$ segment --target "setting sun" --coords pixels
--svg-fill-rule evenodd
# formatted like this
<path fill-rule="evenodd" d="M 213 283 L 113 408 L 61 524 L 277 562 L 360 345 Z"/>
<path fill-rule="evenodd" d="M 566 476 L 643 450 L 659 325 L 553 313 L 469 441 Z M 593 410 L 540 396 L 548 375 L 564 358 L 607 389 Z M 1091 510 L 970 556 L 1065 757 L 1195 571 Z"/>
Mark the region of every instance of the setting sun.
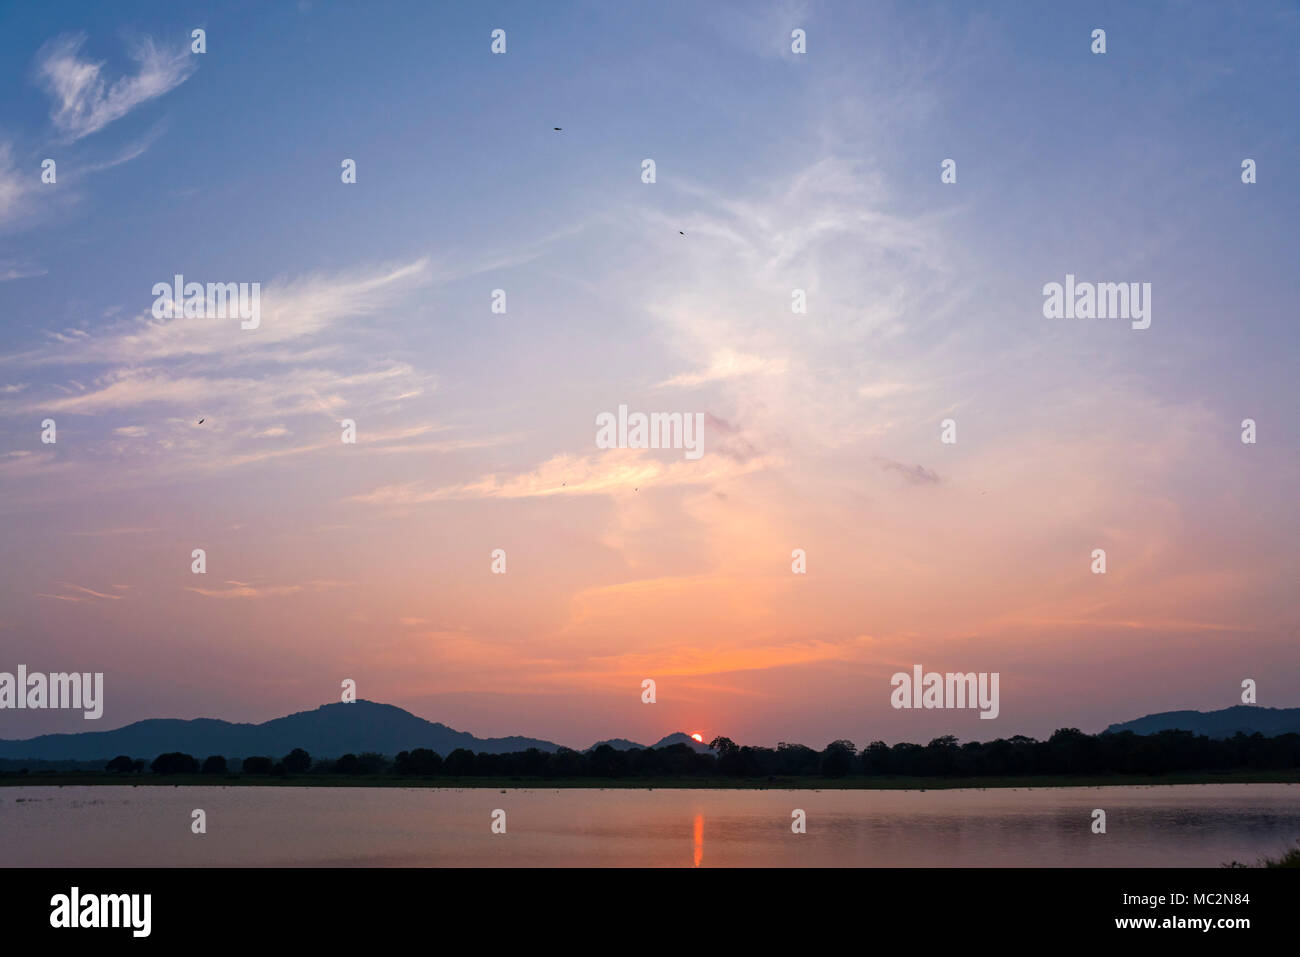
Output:
<path fill-rule="evenodd" d="M 703 743 L 703 736 L 699 733 L 694 733 L 690 735 L 695 741 Z"/>

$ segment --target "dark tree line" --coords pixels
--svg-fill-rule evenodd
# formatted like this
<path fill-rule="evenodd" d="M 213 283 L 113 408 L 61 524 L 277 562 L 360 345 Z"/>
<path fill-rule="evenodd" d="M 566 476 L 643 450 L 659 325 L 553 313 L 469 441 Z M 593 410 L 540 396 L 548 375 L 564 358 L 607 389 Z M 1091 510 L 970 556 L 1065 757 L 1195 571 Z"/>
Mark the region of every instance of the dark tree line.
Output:
<path fill-rule="evenodd" d="M 551 753 L 534 748 L 502 755 L 456 749 L 444 757 L 427 748 L 402 751 L 393 760 L 376 753 L 346 754 L 336 760 L 314 760 L 300 747 L 278 761 L 266 756 L 245 757 L 240 766 L 243 774 L 281 776 L 309 774 L 394 775 L 402 777 L 559 778 L 654 778 L 726 776 L 744 778 L 880 776 L 978 777 L 1156 774 L 1242 770 L 1264 771 L 1300 768 L 1300 735 L 1238 735 L 1228 739 L 1213 739 L 1184 731 L 1166 731 L 1151 735 L 1127 733 L 1088 735 L 1076 729 L 1059 729 L 1045 742 L 1022 736 L 961 744 L 952 736 L 937 737 L 928 744 L 873 742 L 860 752 L 851 741 L 837 740 L 820 751 L 798 744 L 781 743 L 775 748 L 740 746 L 724 736 L 711 741 L 712 754 L 698 753 L 686 745 L 620 751 L 606 744 L 585 753 L 563 748 Z M 229 774 L 226 757 L 211 756 L 202 762 L 187 754 L 173 752 L 157 756 L 149 767 L 157 774 Z M 145 763 L 121 755 L 108 763 L 107 771 L 141 773 Z"/>

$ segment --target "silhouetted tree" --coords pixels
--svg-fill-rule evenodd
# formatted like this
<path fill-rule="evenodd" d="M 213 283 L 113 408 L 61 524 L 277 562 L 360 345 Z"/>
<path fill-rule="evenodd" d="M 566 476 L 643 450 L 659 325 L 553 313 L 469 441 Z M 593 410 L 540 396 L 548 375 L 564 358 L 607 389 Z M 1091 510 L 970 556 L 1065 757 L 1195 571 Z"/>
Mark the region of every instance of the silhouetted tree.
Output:
<path fill-rule="evenodd" d="M 885 774 L 889 772 L 890 749 L 885 742 L 877 740 L 872 742 L 862 751 L 860 759 L 864 773 L 869 774 Z"/>
<path fill-rule="evenodd" d="M 154 773 L 165 774 L 196 773 L 199 769 L 199 761 L 190 755 L 179 752 L 170 752 L 159 755 L 151 764 L 151 769 Z"/>
<path fill-rule="evenodd" d="M 311 759 L 309 753 L 301 748 L 295 748 L 286 756 L 282 760 L 287 772 L 296 774 L 307 772 L 311 766 Z"/>
<path fill-rule="evenodd" d="M 583 756 L 572 749 L 562 747 L 547 757 L 543 772 L 544 776 L 554 778 L 570 778 L 583 776 L 584 768 Z"/>
<path fill-rule="evenodd" d="M 847 775 L 854 765 L 856 754 L 856 746 L 850 741 L 842 739 L 830 743 L 822 753 L 820 766 L 822 776 L 839 778 Z"/>
<path fill-rule="evenodd" d="M 206 758 L 202 765 L 201 771 L 205 774 L 223 774 L 227 772 L 227 761 L 225 757 L 220 755 L 213 755 Z"/>
<path fill-rule="evenodd" d="M 729 775 L 740 775 L 744 773 L 744 761 L 742 757 L 740 747 L 733 741 L 726 737 L 720 736 L 714 738 L 710 743 L 710 748 L 717 753 L 716 765 L 719 772 Z"/>
<path fill-rule="evenodd" d="M 776 762 L 778 773 L 786 774 L 807 775 L 815 774 L 819 770 L 820 762 L 820 757 L 819 753 L 803 745 L 780 742 L 777 747 Z"/>
<path fill-rule="evenodd" d="M 627 760 L 625 752 L 618 750 L 607 744 L 602 744 L 587 754 L 590 771 L 593 775 L 605 777 L 621 777 L 626 772 Z"/>
<path fill-rule="evenodd" d="M 106 764 L 106 771 L 118 773 L 131 772 L 135 770 L 135 766 L 133 761 L 130 757 L 123 755 L 119 755 Z"/>
<path fill-rule="evenodd" d="M 444 761 L 443 766 L 446 773 L 455 776 L 467 776 L 473 774 L 475 765 L 473 752 L 463 748 L 457 748 L 448 755 Z"/>
<path fill-rule="evenodd" d="M 395 770 L 401 775 L 418 775 L 427 776 L 435 774 L 442 768 L 442 758 L 435 752 L 426 748 L 417 748 L 410 752 L 404 751 L 398 753 L 395 760 Z"/>
<path fill-rule="evenodd" d="M 958 751 L 958 739 L 950 734 L 933 739 L 927 746 L 924 755 L 924 766 L 927 774 L 944 776 L 952 773 L 955 768 Z"/>
<path fill-rule="evenodd" d="M 269 757 L 261 756 L 251 756 L 245 758 L 242 763 L 242 769 L 245 774 L 256 775 L 262 775 L 269 774 L 273 768 L 273 762 Z"/>
<path fill-rule="evenodd" d="M 358 773 L 363 774 L 375 774 L 384 771 L 387 767 L 389 763 L 385 757 L 381 754 L 373 752 L 364 752 L 357 757 L 358 765 Z"/>
<path fill-rule="evenodd" d="M 394 764 L 378 753 L 346 754 L 335 761 L 316 761 L 314 767 L 305 751 L 297 748 L 278 764 L 265 757 L 244 758 L 243 769 L 248 774 L 287 774 L 304 764 L 319 773 L 427 775 L 438 774 L 507 778 L 705 777 L 719 772 L 745 778 L 856 774 L 959 778 L 977 776 L 1162 774 L 1176 772 L 1238 769 L 1277 770 L 1300 768 L 1300 733 L 1274 736 L 1236 734 L 1232 739 L 1213 739 L 1179 730 L 1143 736 L 1129 731 L 1089 735 L 1070 728 L 1057 730 L 1047 742 L 1023 736 L 961 744 L 951 735 L 937 737 L 925 746 L 905 741 L 891 746 L 875 740 L 858 756 L 851 740 L 833 741 L 822 753 L 802 745 L 782 742 L 775 748 L 742 746 L 721 736 L 710 742 L 714 753 L 700 753 L 681 742 L 668 747 L 620 750 L 606 744 L 585 753 L 562 747 L 549 754 L 538 749 L 501 754 L 455 749 L 444 759 L 426 747 L 398 753 Z M 160 755 L 153 767 L 162 774 L 195 770 L 197 763 L 189 755 Z M 116 772 L 143 769 L 143 762 L 120 755 L 106 766 Z M 203 763 L 204 772 L 220 773 L 225 760 L 215 755 Z"/>
<path fill-rule="evenodd" d="M 359 760 L 355 754 L 347 753 L 340 757 L 335 763 L 335 772 L 345 774 L 355 774 L 360 772 L 360 764 Z"/>

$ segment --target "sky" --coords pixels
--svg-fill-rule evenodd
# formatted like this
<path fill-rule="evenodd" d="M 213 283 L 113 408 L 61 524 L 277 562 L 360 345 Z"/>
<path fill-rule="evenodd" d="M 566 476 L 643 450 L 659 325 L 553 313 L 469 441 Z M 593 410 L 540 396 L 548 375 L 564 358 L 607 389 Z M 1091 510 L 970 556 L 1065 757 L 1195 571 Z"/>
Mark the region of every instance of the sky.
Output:
<path fill-rule="evenodd" d="M 150 716 L 261 721 L 339 700 L 342 687 L 481 736 L 524 734 L 579 748 L 609 736 L 649 742 L 677 729 L 754 744 L 987 739 L 1104 726 L 1157 711 L 1232 707 L 1253 678 L 1260 706 L 1299 707 L 1297 320 L 1299 13 L 1293 4 L 843 3 L 471 4 L 0 4 L 0 670 L 103 672 L 105 713 L 0 710 L 0 738 L 112 728 Z M 1000 674 L 1000 714 L 891 707 L 891 674 L 928 670 Z M 153 317 L 154 284 L 187 281 L 260 283 L 260 320 Z M 1150 283 L 1150 320 L 1046 318 L 1044 285 L 1077 281 Z M 596 418 L 619 409 L 703 416 L 703 451 L 598 447 Z"/>

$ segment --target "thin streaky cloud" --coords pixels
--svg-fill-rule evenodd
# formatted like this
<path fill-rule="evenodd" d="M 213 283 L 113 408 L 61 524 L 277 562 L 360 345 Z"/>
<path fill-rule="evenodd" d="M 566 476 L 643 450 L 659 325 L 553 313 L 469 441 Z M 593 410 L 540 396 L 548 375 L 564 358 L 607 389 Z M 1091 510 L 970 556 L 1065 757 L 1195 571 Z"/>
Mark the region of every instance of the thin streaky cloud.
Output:
<path fill-rule="evenodd" d="M 119 527 L 97 530 L 75 530 L 63 531 L 63 534 L 85 537 L 92 537 L 137 534 L 147 534 L 162 531 L 161 527 Z"/>
<path fill-rule="evenodd" d="M 609 495 L 676 486 L 710 485 L 778 464 L 774 459 L 756 457 L 744 463 L 721 457 L 665 462 L 650 457 L 641 450 L 618 449 L 584 457 L 562 454 L 553 457 L 530 472 L 508 477 L 491 474 L 469 483 L 447 486 L 435 486 L 420 482 L 388 485 L 351 497 L 351 501 L 372 505 L 395 506 L 464 499 L 517 499 L 556 496 Z"/>
<path fill-rule="evenodd" d="M 661 383 L 660 387 L 690 387 L 751 375 L 784 375 L 788 370 L 788 361 L 783 358 L 766 358 L 761 356 L 741 353 L 725 348 L 714 355 L 707 369 L 697 372 L 679 374 Z"/>
<path fill-rule="evenodd" d="M 395 306 L 403 295 L 432 278 L 428 258 L 422 258 L 396 266 L 334 274 L 318 273 L 291 280 L 280 279 L 267 282 L 261 287 L 260 324 L 257 329 L 241 330 L 239 321 L 188 318 L 156 319 L 150 314 L 154 297 L 149 289 L 141 289 L 141 300 L 151 306 L 136 318 L 116 323 L 104 332 L 93 335 L 83 330 L 73 329 L 48 334 L 57 347 L 10 355 L 3 360 L 45 364 L 108 363 L 140 363 L 179 358 L 255 350 L 260 361 L 301 362 L 301 353 L 295 350 L 265 351 L 267 345 L 284 344 L 320 334 L 343 320 L 369 316 Z"/>
<path fill-rule="evenodd" d="M 257 587 L 245 584 L 226 589 L 208 589 L 189 586 L 185 590 L 207 597 L 221 599 L 235 599 L 273 597 L 297 593 L 302 591 L 303 587 L 298 585 Z"/>
<path fill-rule="evenodd" d="M 11 266 L 0 263 L 0 282 L 5 282 L 48 275 L 48 270 L 31 267 Z M 0 206 L 2 208 L 4 200 L 0 197 Z M 0 182 L 0 193 L 5 188 Z M 3 215 L 2 209 L 0 210 L 0 219 Z"/>
<path fill-rule="evenodd" d="M 901 462 L 885 460 L 881 467 L 885 470 L 900 473 L 909 483 L 917 485 L 937 484 L 942 481 L 939 475 L 933 471 L 919 464 L 909 465 Z"/>
<path fill-rule="evenodd" d="M 18 219 L 29 210 L 29 196 L 36 190 L 37 178 L 19 170 L 13 158 L 12 143 L 0 141 L 0 226 Z M 0 274 L 8 281 L 33 275 L 16 264 L 5 263 L 0 265 Z"/>
<path fill-rule="evenodd" d="M 150 37 L 143 38 L 130 53 L 138 65 L 138 73 L 109 82 L 104 75 L 104 63 L 82 58 L 80 54 L 87 38 L 84 34 L 59 38 L 46 45 L 37 57 L 36 76 L 53 100 L 51 119 L 55 127 L 70 141 L 76 141 L 97 132 L 142 104 L 162 96 L 185 81 L 197 67 L 197 60 L 184 48 L 161 50 Z"/>
<path fill-rule="evenodd" d="M 58 584 L 66 588 L 70 588 L 92 596 L 98 598 L 112 600 L 121 600 L 122 596 L 118 595 L 111 595 L 96 591 L 86 587 L 67 582 L 58 582 Z"/>
<path fill-rule="evenodd" d="M 328 580 L 310 580 L 301 584 L 261 585 L 251 582 L 228 580 L 223 583 L 233 587 L 225 588 L 205 588 L 190 586 L 184 589 L 207 597 L 221 599 L 235 599 L 277 597 L 295 594 L 306 591 L 321 591 L 354 586 L 355 582 Z"/>

